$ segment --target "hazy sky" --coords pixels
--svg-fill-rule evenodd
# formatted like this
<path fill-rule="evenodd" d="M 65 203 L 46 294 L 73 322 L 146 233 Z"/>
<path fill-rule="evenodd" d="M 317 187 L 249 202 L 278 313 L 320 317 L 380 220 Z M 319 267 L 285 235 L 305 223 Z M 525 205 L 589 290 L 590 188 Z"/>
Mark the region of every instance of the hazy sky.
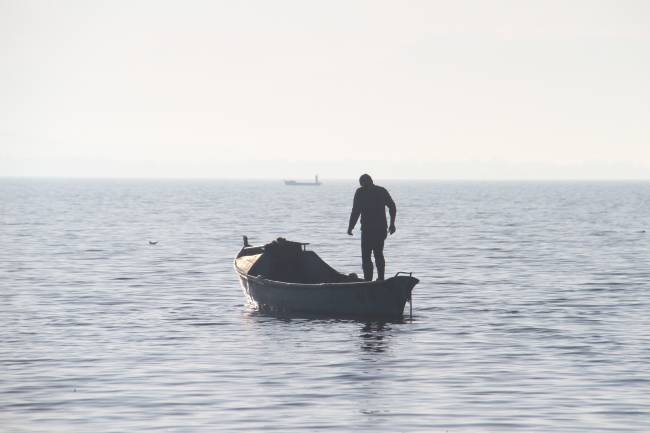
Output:
<path fill-rule="evenodd" d="M 365 170 L 380 178 L 650 178 L 650 0 L 380 1 L 240 1 L 66 1 L 0 0 L 0 175 L 268 177 L 307 177 L 318 171 L 323 178 L 355 177 Z"/>

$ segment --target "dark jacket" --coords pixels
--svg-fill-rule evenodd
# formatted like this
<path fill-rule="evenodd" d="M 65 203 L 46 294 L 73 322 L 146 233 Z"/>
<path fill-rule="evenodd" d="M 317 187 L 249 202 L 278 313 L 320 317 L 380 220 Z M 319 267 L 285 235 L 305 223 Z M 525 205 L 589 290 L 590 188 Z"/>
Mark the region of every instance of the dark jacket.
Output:
<path fill-rule="evenodd" d="M 378 229 L 385 230 L 388 226 L 386 216 L 385 207 L 388 207 L 391 218 L 391 222 L 393 222 L 396 214 L 396 208 L 395 204 L 387 190 L 381 186 L 373 185 L 358 188 L 355 193 L 352 211 L 350 217 L 349 230 L 353 229 L 360 215 L 361 217 L 361 231 Z"/>

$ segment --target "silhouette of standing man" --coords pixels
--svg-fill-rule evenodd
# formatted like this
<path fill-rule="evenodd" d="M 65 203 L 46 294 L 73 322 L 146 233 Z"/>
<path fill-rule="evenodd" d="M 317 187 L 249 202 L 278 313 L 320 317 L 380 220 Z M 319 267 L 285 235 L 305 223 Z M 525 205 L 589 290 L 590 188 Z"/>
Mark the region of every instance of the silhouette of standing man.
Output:
<path fill-rule="evenodd" d="M 374 254 L 375 262 L 377 268 L 378 280 L 384 280 L 385 262 L 383 253 L 384 243 L 387 236 L 387 230 L 392 235 L 396 230 L 395 224 L 396 210 L 395 204 L 387 190 L 380 186 L 374 185 L 372 178 L 367 174 L 363 174 L 359 180 L 361 187 L 356 190 L 347 233 L 350 235 L 361 215 L 361 238 L 362 264 L 365 280 L 372 281 L 373 275 L 373 265 L 370 254 Z M 386 218 L 385 207 L 388 207 L 390 216 L 390 226 L 388 226 Z"/>

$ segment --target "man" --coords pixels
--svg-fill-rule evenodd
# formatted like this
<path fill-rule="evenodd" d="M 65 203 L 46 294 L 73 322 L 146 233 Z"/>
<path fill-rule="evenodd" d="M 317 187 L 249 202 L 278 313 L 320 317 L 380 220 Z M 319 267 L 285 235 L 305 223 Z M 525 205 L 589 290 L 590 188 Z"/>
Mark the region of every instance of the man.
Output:
<path fill-rule="evenodd" d="M 377 268 L 378 280 L 384 280 L 385 266 L 385 261 L 383 253 L 384 241 L 387 236 L 387 230 L 392 235 L 395 231 L 396 206 L 387 190 L 380 186 L 374 185 L 372 178 L 367 174 L 363 174 L 359 180 L 361 187 L 356 190 L 348 228 L 348 235 L 353 235 L 352 231 L 361 215 L 361 239 L 362 263 L 365 280 L 372 281 L 373 275 L 373 265 L 370 254 L 374 254 L 375 262 Z M 390 216 L 390 227 L 387 223 L 385 211 L 385 207 L 388 207 Z"/>

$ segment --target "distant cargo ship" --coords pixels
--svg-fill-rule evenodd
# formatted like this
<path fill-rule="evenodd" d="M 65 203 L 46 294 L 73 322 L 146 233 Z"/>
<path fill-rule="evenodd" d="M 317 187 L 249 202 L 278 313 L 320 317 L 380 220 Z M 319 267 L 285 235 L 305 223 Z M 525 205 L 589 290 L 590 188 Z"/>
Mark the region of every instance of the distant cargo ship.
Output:
<path fill-rule="evenodd" d="M 320 186 L 321 184 L 317 175 L 316 174 L 313 182 L 303 182 L 292 180 L 286 180 L 284 181 L 285 185 L 290 186 Z"/>

